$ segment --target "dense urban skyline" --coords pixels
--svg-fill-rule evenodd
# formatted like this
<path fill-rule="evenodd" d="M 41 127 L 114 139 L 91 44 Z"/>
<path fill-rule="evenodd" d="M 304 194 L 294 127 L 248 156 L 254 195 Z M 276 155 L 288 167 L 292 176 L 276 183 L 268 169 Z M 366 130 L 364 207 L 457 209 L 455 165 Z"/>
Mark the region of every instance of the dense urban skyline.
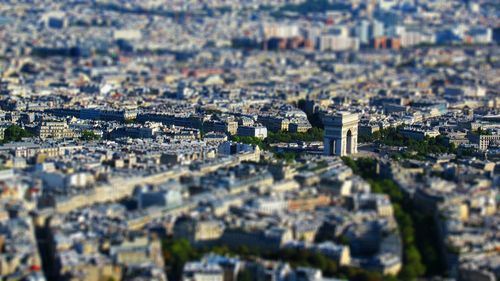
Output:
<path fill-rule="evenodd" d="M 3 0 L 0 5 L 0 280 L 157 281 L 329 281 L 422 280 L 497 281 L 500 276 L 500 4 L 495 0 Z"/>

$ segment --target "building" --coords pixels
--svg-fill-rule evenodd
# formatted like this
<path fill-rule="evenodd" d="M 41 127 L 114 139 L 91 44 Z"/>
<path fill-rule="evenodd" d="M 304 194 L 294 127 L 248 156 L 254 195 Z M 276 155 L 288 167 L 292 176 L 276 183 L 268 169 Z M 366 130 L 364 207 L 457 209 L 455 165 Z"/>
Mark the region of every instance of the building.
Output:
<path fill-rule="evenodd" d="M 286 131 L 288 131 L 289 123 L 290 123 L 288 119 L 283 117 L 275 116 L 264 115 L 260 115 L 257 121 L 261 123 L 269 130 L 273 132 Z"/>
<path fill-rule="evenodd" d="M 295 123 L 290 123 L 289 126 L 289 131 L 293 133 L 304 133 L 311 129 L 312 127 L 310 123 L 306 122 L 299 122 Z"/>
<path fill-rule="evenodd" d="M 334 115 L 326 116 L 323 121 L 325 126 L 324 147 L 324 155 L 333 155 L 342 156 L 357 153 L 358 120 L 358 116 L 359 115 L 347 112 L 340 112 Z"/>
<path fill-rule="evenodd" d="M 245 153 L 249 153 L 251 154 L 255 153 L 259 156 L 260 149 L 256 146 L 248 144 L 239 143 L 230 141 L 226 141 L 219 145 L 218 149 L 218 153 L 222 155 L 231 155 Z"/>
<path fill-rule="evenodd" d="M 406 127 L 400 128 L 399 131 L 402 135 L 408 138 L 418 140 L 423 140 L 427 137 L 431 137 L 432 138 L 436 137 L 440 135 L 439 131 L 436 130 L 431 128 L 427 128 L 416 126 L 408 126 Z"/>
<path fill-rule="evenodd" d="M 145 187 L 137 189 L 134 196 L 138 203 L 138 207 L 142 209 L 154 206 L 157 206 L 165 208 L 171 208 L 179 206 L 182 204 L 182 196 L 177 186 L 173 186 L 168 184 L 167 185 L 159 187 L 155 189 Z"/>
<path fill-rule="evenodd" d="M 356 38 L 352 38 L 347 36 L 337 35 L 322 35 L 319 40 L 319 49 L 322 51 L 338 51 L 355 50 L 359 50 L 359 40 Z"/>
<path fill-rule="evenodd" d="M 268 138 L 267 137 L 267 128 L 263 126 L 259 126 L 257 125 L 255 126 L 239 126 L 237 130 L 237 132 L 238 136 L 249 137 L 256 137 L 262 139 Z"/>
<path fill-rule="evenodd" d="M 44 121 L 40 123 L 36 130 L 37 134 L 41 139 L 45 139 L 50 138 L 57 139 L 72 138 L 75 136 L 74 132 L 70 130 L 67 123 L 63 121 Z"/>
<path fill-rule="evenodd" d="M 200 262 L 190 262 L 185 264 L 182 279 L 184 281 L 224 281 L 224 272 L 221 266 L 217 264 L 212 263 Z"/>
<path fill-rule="evenodd" d="M 159 267 L 163 267 L 164 263 L 163 259 L 161 255 L 161 245 L 159 240 L 150 241 L 144 237 L 135 239 L 134 241 L 126 241 L 119 245 L 110 247 L 110 254 L 114 262 L 121 264 L 130 265 L 139 265 L 145 263 L 150 263 L 154 264 Z"/>
<path fill-rule="evenodd" d="M 176 221 L 174 228 L 174 237 L 179 238 L 183 238 L 187 239 L 192 243 L 196 245 L 205 245 L 209 243 L 217 241 L 222 235 L 224 231 L 224 225 L 222 222 L 215 220 L 208 220 L 200 221 L 190 218 L 181 218 Z"/>
<path fill-rule="evenodd" d="M 500 134 L 494 134 L 488 135 L 480 134 L 482 135 L 471 133 L 469 135 L 469 139 L 471 143 L 476 144 L 480 150 L 487 150 L 489 146 L 496 143 L 500 143 Z"/>

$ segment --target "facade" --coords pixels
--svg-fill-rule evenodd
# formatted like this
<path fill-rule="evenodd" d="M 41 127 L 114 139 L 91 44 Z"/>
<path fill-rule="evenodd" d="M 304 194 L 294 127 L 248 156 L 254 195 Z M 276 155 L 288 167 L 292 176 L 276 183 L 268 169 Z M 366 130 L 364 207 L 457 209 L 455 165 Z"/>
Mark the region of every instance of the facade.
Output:
<path fill-rule="evenodd" d="M 199 245 L 200 244 L 213 242 L 219 239 L 223 235 L 224 229 L 224 225 L 220 221 L 214 220 L 197 221 L 189 218 L 176 222 L 174 229 L 174 237 L 183 238 L 188 239 L 191 243 Z"/>
<path fill-rule="evenodd" d="M 273 132 L 284 131 L 288 131 L 289 121 L 288 119 L 280 117 L 274 116 L 270 116 L 260 115 L 257 121 L 261 123 L 269 130 Z"/>
<path fill-rule="evenodd" d="M 182 279 L 184 281 L 224 281 L 224 270 L 217 264 L 211 264 L 200 262 L 188 262 L 184 267 Z"/>
<path fill-rule="evenodd" d="M 158 206 L 166 208 L 170 208 L 180 206 L 182 203 L 182 196 L 180 192 L 174 188 L 165 187 L 158 190 L 147 190 L 146 188 L 140 189 L 137 195 L 136 193 L 136 198 L 138 203 L 138 207 L 142 209 L 154 206 Z"/>
<path fill-rule="evenodd" d="M 261 139 L 265 139 L 267 136 L 267 128 L 263 126 L 240 126 L 237 131 L 238 135 L 238 136 L 249 137 L 256 137 Z"/>
<path fill-rule="evenodd" d="M 310 129 L 312 128 L 311 124 L 310 124 L 306 122 L 299 122 L 297 123 L 290 123 L 289 126 L 289 131 L 293 133 L 305 133 Z"/>
<path fill-rule="evenodd" d="M 82 108 L 79 113 L 79 117 L 82 119 L 98 120 L 115 121 L 123 121 L 132 120 L 137 118 L 137 110 L 133 109 L 115 110 L 110 109 L 88 108 Z"/>
<path fill-rule="evenodd" d="M 159 240 L 150 241 L 146 238 L 142 237 L 132 241 L 126 241 L 120 245 L 110 247 L 110 254 L 114 262 L 121 264 L 130 265 L 139 265 L 145 263 L 153 263 L 159 267 L 163 267 L 164 263 L 163 259 L 161 255 L 161 246 Z"/>
<path fill-rule="evenodd" d="M 405 127 L 400 129 L 399 130 L 399 131 L 402 135 L 412 139 L 419 140 L 423 140 L 427 137 L 431 137 L 432 138 L 436 137 L 440 135 L 439 131 L 438 131 L 434 129 L 429 129 L 417 127 Z"/>
<path fill-rule="evenodd" d="M 232 120 L 220 121 L 216 120 L 212 120 L 207 122 L 203 123 L 203 129 L 208 132 L 221 132 L 228 133 L 232 135 L 236 134 L 238 130 L 238 122 Z"/>
<path fill-rule="evenodd" d="M 495 143 L 500 143 L 500 135 L 484 135 L 470 134 L 469 137 L 471 143 L 476 144 L 480 150 L 487 150 L 489 146 Z"/>
<path fill-rule="evenodd" d="M 322 51 L 336 51 L 355 50 L 359 50 L 359 39 L 350 37 L 344 34 L 339 35 L 324 35 L 320 37 L 319 42 L 319 49 Z"/>
<path fill-rule="evenodd" d="M 359 115 L 347 112 L 339 112 L 337 114 L 325 117 L 323 121 L 325 125 L 324 148 L 324 155 L 333 155 L 342 156 L 357 153 L 358 120 L 358 116 Z"/>
<path fill-rule="evenodd" d="M 70 130 L 67 123 L 63 121 L 44 121 L 38 126 L 37 131 L 38 136 L 42 139 L 53 138 L 55 139 L 72 138 L 75 136 L 74 132 Z"/>

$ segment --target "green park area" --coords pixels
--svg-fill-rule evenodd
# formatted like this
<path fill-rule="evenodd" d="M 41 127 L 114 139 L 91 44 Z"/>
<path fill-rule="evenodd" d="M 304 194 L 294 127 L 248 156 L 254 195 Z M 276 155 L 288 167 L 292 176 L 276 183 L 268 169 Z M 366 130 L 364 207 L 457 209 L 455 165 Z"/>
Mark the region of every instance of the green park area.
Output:
<path fill-rule="evenodd" d="M 380 177 L 377 173 L 376 164 L 376 160 L 371 158 L 359 158 L 355 160 L 348 157 L 342 157 L 344 163 L 350 167 L 354 173 L 362 177 L 370 184 L 372 192 L 386 194 L 390 197 L 393 207 L 404 249 L 403 258 L 404 265 L 398 277 L 401 280 L 414 280 L 419 277 L 442 275 L 444 272 L 444 262 L 438 250 L 439 248 L 437 236 L 437 229 L 431 216 L 423 214 L 416 209 L 410 199 L 405 197 L 398 185 L 391 179 L 387 179 Z"/>

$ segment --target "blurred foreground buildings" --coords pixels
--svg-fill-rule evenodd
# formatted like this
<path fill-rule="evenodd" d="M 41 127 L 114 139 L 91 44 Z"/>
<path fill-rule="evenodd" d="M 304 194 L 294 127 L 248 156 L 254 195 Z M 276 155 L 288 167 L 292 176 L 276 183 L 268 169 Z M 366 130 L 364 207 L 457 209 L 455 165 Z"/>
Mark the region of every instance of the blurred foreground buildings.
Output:
<path fill-rule="evenodd" d="M 5 1 L 0 6 L 0 243 L 0 280 L 344 280 L 362 275 L 407 280 L 421 276 L 457 280 L 497 280 L 500 275 L 499 203 L 500 169 L 500 25 L 498 1 L 298 0 L 204 1 Z M 297 266 L 293 252 L 315 260 L 307 266 Z M 414 260 L 425 263 L 426 269 L 411 268 Z M 430 230 L 428 239 L 421 239 L 421 229 Z"/>

